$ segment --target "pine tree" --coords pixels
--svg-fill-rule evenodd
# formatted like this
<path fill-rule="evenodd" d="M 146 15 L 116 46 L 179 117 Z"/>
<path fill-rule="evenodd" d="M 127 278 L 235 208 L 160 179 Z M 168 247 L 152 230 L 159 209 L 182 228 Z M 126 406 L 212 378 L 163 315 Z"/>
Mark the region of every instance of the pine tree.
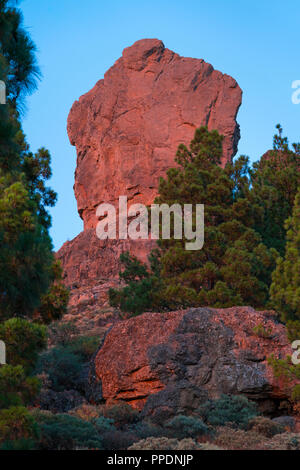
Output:
<path fill-rule="evenodd" d="M 217 131 L 209 131 L 205 126 L 197 130 L 189 148 L 180 144 L 176 157 L 177 167 L 168 170 L 166 178 L 161 178 L 159 188 L 159 196 L 154 203 L 170 205 L 205 204 L 205 240 L 202 250 L 190 251 L 186 249 L 186 238 L 178 240 L 174 238 L 174 232 L 169 240 L 159 238 L 159 254 L 156 258 L 159 271 L 155 278 L 155 303 L 150 280 L 153 280 L 153 271 L 148 272 L 146 266 L 143 284 L 143 298 L 146 302 L 144 310 L 152 309 L 160 303 L 160 309 L 173 309 L 191 306 L 203 306 L 226 307 L 237 305 L 249 304 L 255 307 L 262 307 L 266 304 L 277 252 L 273 248 L 269 249 L 263 244 L 261 235 L 254 230 L 255 219 L 253 214 L 249 163 L 247 157 L 241 157 L 224 169 L 220 166 L 222 153 L 222 138 Z M 121 291 L 114 291 L 113 296 L 114 305 L 126 310 L 137 292 L 141 289 L 141 280 L 137 277 Z M 195 216 L 192 223 L 195 231 Z M 140 307 L 134 313 L 140 313 Z M 135 308 L 131 303 L 131 310 Z"/>
<path fill-rule="evenodd" d="M 0 79 L 5 81 L 7 90 L 7 105 L 0 105 L 0 320 L 15 316 L 37 317 L 36 310 L 43 307 L 43 316 L 48 321 L 53 311 L 56 319 L 65 311 L 68 294 L 61 281 L 61 271 L 53 266 L 57 266 L 52 251 L 52 243 L 48 232 L 51 222 L 47 208 L 53 206 L 56 201 L 56 193 L 46 186 L 46 181 L 51 177 L 50 154 L 44 147 L 33 154 L 30 150 L 22 130 L 20 118 L 26 94 L 34 90 L 40 75 L 36 62 L 35 47 L 28 34 L 22 27 L 22 14 L 8 0 L 0 0 Z M 50 304 L 50 299 L 54 301 L 55 309 Z M 52 298 L 55 291 L 59 298 Z"/>
<path fill-rule="evenodd" d="M 272 277 L 272 282 L 270 290 L 271 299 L 275 307 L 281 315 L 281 319 L 288 324 L 291 339 L 299 339 L 300 327 L 300 188 L 295 199 L 292 216 L 288 218 L 285 224 L 286 236 L 287 240 L 284 257 L 277 258 L 277 265 Z"/>
<path fill-rule="evenodd" d="M 62 282 L 62 271 L 52 252 L 52 244 L 49 232 L 51 220 L 47 209 L 56 203 L 56 193 L 45 184 L 51 176 L 50 155 L 46 149 L 42 148 L 33 154 L 30 150 L 21 126 L 21 118 L 25 105 L 24 96 L 35 89 L 40 74 L 36 62 L 35 47 L 30 37 L 22 26 L 22 14 L 9 0 L 0 0 L 0 80 L 5 81 L 7 92 L 7 104 L 0 106 L 0 322 L 0 339 L 6 342 L 8 365 L 0 367 L 0 446 L 6 444 L 12 448 L 16 449 L 32 447 L 32 438 L 36 437 L 36 425 L 26 406 L 32 403 L 39 391 L 40 383 L 38 379 L 27 375 L 33 371 L 39 352 L 46 346 L 46 326 L 31 322 L 48 323 L 64 314 L 68 301 L 68 292 Z"/>
<path fill-rule="evenodd" d="M 273 247 L 283 256 L 285 251 L 286 235 L 284 224 L 287 218 L 291 216 L 294 202 L 297 191 L 300 185 L 300 144 L 293 144 L 291 149 L 288 140 L 284 135 L 281 127 L 278 123 L 276 132 L 273 142 L 273 149 L 263 156 L 260 161 L 254 164 L 251 173 L 251 185 L 252 185 L 250 197 L 254 220 L 255 220 L 254 228 L 261 236 L 264 244 L 269 248 Z"/>
<path fill-rule="evenodd" d="M 160 181 L 159 194 L 156 203 L 205 204 L 205 242 L 201 251 L 189 251 L 185 249 L 185 240 L 160 240 L 162 269 L 161 274 L 166 286 L 165 299 L 174 308 L 179 305 L 186 306 L 191 305 L 225 307 L 236 305 L 248 304 L 261 308 L 267 301 L 272 269 L 274 268 L 276 252 L 263 244 L 261 236 L 252 229 L 253 222 L 251 204 L 247 196 L 250 190 L 248 159 L 243 156 L 233 164 L 228 164 L 224 170 L 220 165 L 222 153 L 222 138 L 217 131 L 209 131 L 204 127 L 197 130 L 189 149 L 183 145 L 179 147 L 176 160 L 179 166 L 167 172 L 167 178 Z"/>

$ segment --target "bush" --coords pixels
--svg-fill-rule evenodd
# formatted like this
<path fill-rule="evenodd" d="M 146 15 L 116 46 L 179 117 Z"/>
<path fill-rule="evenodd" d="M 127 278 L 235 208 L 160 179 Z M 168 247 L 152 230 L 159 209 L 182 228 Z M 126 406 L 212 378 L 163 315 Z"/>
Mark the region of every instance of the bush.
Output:
<path fill-rule="evenodd" d="M 222 395 L 220 399 L 216 400 L 209 400 L 199 408 L 198 413 L 203 417 L 204 421 L 214 426 L 222 426 L 230 424 L 240 428 L 245 428 L 250 420 L 251 419 L 258 415 L 256 404 L 249 401 L 246 397 L 240 396 L 230 396 Z"/>
<path fill-rule="evenodd" d="M 149 437 L 149 438 L 141 440 L 129 447 L 128 450 L 201 450 L 201 445 L 197 443 L 191 439 L 185 439 L 181 441 L 175 439 L 171 439 L 164 437 L 157 438 Z"/>
<path fill-rule="evenodd" d="M 12 366 L 22 365 L 26 373 L 31 372 L 34 367 L 38 357 L 39 352 L 46 347 L 47 340 L 46 333 L 46 327 L 42 325 L 36 324 L 20 318 L 12 318 L 0 324 L 0 340 L 4 341 L 6 345 L 7 361 Z"/>
<path fill-rule="evenodd" d="M 264 443 L 263 447 L 261 447 L 265 450 L 300 450 L 300 434 L 296 434 L 285 432 L 285 433 L 277 435 L 270 440 Z"/>
<path fill-rule="evenodd" d="M 102 436 L 103 433 L 112 432 L 116 430 L 115 426 L 114 425 L 114 420 L 113 420 L 102 416 L 98 418 L 93 420 L 93 423 L 100 435 L 101 434 Z"/>
<path fill-rule="evenodd" d="M 99 337 L 87 336 L 80 336 L 71 340 L 68 346 L 68 350 L 72 353 L 77 355 L 80 356 L 81 360 L 85 362 L 89 360 L 94 353 L 95 353 L 99 346 Z"/>
<path fill-rule="evenodd" d="M 39 405 L 42 410 L 48 410 L 54 413 L 66 413 L 73 409 L 78 407 L 85 403 L 85 399 L 78 391 L 74 390 L 65 390 L 61 392 L 54 391 L 50 389 L 42 389 L 40 394 L 38 400 Z"/>
<path fill-rule="evenodd" d="M 103 414 L 103 410 L 98 406 L 91 405 L 86 403 L 82 404 L 82 405 L 71 410 L 68 414 L 76 417 L 86 421 L 91 421 L 98 418 Z"/>
<path fill-rule="evenodd" d="M 253 328 L 253 333 L 257 336 L 264 339 L 272 339 L 273 336 L 271 328 L 265 328 L 262 323 L 260 323 Z"/>
<path fill-rule="evenodd" d="M 300 399 L 300 384 L 294 385 L 295 381 L 299 382 L 300 378 L 300 364 L 293 364 L 289 355 L 286 359 L 282 359 L 276 358 L 273 354 L 268 358 L 268 362 L 271 366 L 275 377 L 281 379 L 281 388 L 285 388 L 285 392 L 289 394 L 292 400 L 296 402 Z"/>
<path fill-rule="evenodd" d="M 142 421 L 130 426 L 130 430 L 134 435 L 138 437 L 139 441 L 141 439 L 145 439 L 149 437 L 159 437 L 168 435 L 168 431 L 165 431 L 162 427 L 156 426 L 151 423 L 145 422 L 147 421 Z"/>
<path fill-rule="evenodd" d="M 121 428 L 129 424 L 133 424 L 139 421 L 139 412 L 126 403 L 122 403 L 118 404 L 109 406 L 104 409 L 104 416 L 113 420 L 117 428 Z"/>
<path fill-rule="evenodd" d="M 195 438 L 209 433 L 209 429 L 203 422 L 203 421 L 197 418 L 189 416 L 178 415 L 166 423 L 166 428 L 169 429 L 174 437 L 179 438 L 191 437 Z"/>
<path fill-rule="evenodd" d="M 0 410 L 0 443 L 6 447 L 10 444 L 6 441 L 12 441 L 12 445 L 16 445 L 18 440 L 20 446 L 20 443 L 29 440 L 38 436 L 38 429 L 36 423 L 34 419 L 31 415 L 26 408 L 19 406 L 14 406 L 6 409 Z"/>
<path fill-rule="evenodd" d="M 225 427 L 217 429 L 217 436 L 214 442 L 216 445 L 228 450 L 251 450 L 260 449 L 261 447 L 267 439 L 260 434 L 251 430 L 246 432 L 246 431 L 239 429 L 233 429 L 230 427 Z"/>
<path fill-rule="evenodd" d="M 78 327 L 72 322 L 68 322 L 64 323 L 60 322 L 54 322 L 48 327 L 48 331 L 49 339 L 51 343 L 56 345 L 65 346 L 71 342 L 73 337 L 79 333 Z"/>
<path fill-rule="evenodd" d="M 291 343 L 294 341 L 299 339 L 300 337 L 300 321 L 298 320 L 293 320 L 295 321 L 289 320 L 286 324 L 288 336 L 288 338 Z"/>
<path fill-rule="evenodd" d="M 257 416 L 249 421 L 248 428 L 250 430 L 256 433 L 261 434 L 266 437 L 271 438 L 276 435 L 284 432 L 284 427 L 268 418 L 260 416 Z"/>
<path fill-rule="evenodd" d="M 127 431 L 123 431 L 117 429 L 105 432 L 101 436 L 103 443 L 103 448 L 106 450 L 125 450 L 133 444 L 136 440 L 135 436 Z"/>
<path fill-rule="evenodd" d="M 40 382 L 37 378 L 27 377 L 26 376 L 22 366 L 15 366 L 5 365 L 0 368 L 0 409 L 7 408 L 14 406 L 18 406 L 30 404 L 37 395 L 40 389 Z"/>
<path fill-rule="evenodd" d="M 58 391 L 70 390 L 75 388 L 80 379 L 80 375 L 83 365 L 78 356 L 67 349 L 62 347 L 57 347 L 43 353 L 40 357 L 35 371 L 39 374 L 44 372 L 48 375 L 51 382 L 53 390 Z"/>
<path fill-rule="evenodd" d="M 0 450 L 11 451 L 22 450 L 20 451 L 35 450 L 36 446 L 36 444 L 35 440 L 31 439 L 20 439 L 18 440 L 10 441 L 6 441 L 1 445 L 0 446 Z"/>
<path fill-rule="evenodd" d="M 90 423 L 70 415 L 64 414 L 50 415 L 52 414 L 40 414 L 38 417 L 41 435 L 39 443 L 39 448 L 43 450 L 72 450 L 81 448 L 84 449 L 103 449 L 101 437 L 94 426 Z"/>
<path fill-rule="evenodd" d="M 298 384 L 294 386 L 292 390 L 291 399 L 296 402 L 299 401 L 300 401 L 300 384 Z"/>

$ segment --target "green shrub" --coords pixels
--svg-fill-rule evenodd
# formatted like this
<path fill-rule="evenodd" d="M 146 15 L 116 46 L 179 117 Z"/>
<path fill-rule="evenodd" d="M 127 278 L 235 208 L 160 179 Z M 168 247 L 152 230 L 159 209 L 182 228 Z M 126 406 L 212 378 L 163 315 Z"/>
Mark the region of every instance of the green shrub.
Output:
<path fill-rule="evenodd" d="M 136 437 L 132 434 L 127 431 L 122 431 L 118 429 L 114 429 L 116 430 L 104 432 L 101 436 L 103 443 L 103 448 L 106 450 L 125 450 L 129 447 L 136 441 Z"/>
<path fill-rule="evenodd" d="M 99 337 L 95 336 L 96 337 L 90 336 L 78 336 L 70 341 L 68 346 L 68 350 L 72 353 L 80 356 L 82 361 L 88 361 L 94 353 L 95 353 L 99 346 Z"/>
<path fill-rule="evenodd" d="M 296 402 L 296 401 L 300 401 L 300 384 L 298 384 L 293 387 L 291 396 L 292 400 Z"/>
<path fill-rule="evenodd" d="M 22 365 L 27 373 L 33 369 L 37 360 L 39 352 L 46 347 L 47 338 L 46 335 L 46 327 L 42 325 L 36 324 L 20 318 L 12 318 L 0 324 L 0 340 L 4 341 L 6 345 L 7 361 L 12 366 Z"/>
<path fill-rule="evenodd" d="M 41 435 L 39 443 L 39 448 L 43 450 L 60 450 L 89 449 L 102 449 L 102 439 L 95 427 L 91 423 L 66 414 L 46 415 L 41 414 L 38 418 Z"/>
<path fill-rule="evenodd" d="M 166 423 L 166 428 L 171 431 L 173 437 L 180 438 L 191 437 L 195 438 L 209 433 L 209 428 L 204 424 L 202 420 L 190 416 L 178 415 Z"/>
<path fill-rule="evenodd" d="M 300 336 L 300 321 L 298 320 L 293 320 L 295 321 L 289 320 L 286 324 L 288 334 L 288 338 L 291 343 L 296 340 L 299 340 Z"/>
<path fill-rule="evenodd" d="M 158 437 L 165 436 L 169 434 L 170 433 L 162 428 L 162 427 L 154 425 L 145 421 L 142 421 L 137 423 L 130 426 L 130 431 L 136 436 L 140 439 L 145 439 L 149 437 Z"/>
<path fill-rule="evenodd" d="M 40 389 L 40 381 L 36 378 L 30 377 L 26 377 L 24 370 L 22 366 L 15 366 L 5 365 L 0 368 L 0 409 L 30 404 L 37 395 Z"/>
<path fill-rule="evenodd" d="M 93 420 L 93 423 L 100 435 L 104 434 L 103 433 L 115 431 L 116 429 L 114 425 L 114 421 L 113 419 L 105 418 L 104 416 L 100 416 L 99 418 Z"/>
<path fill-rule="evenodd" d="M 36 441 L 32 439 L 21 439 L 12 441 L 11 440 L 3 442 L 2 446 L 1 444 L 0 446 L 0 450 L 12 451 L 21 450 L 21 451 L 34 450 L 36 449 Z"/>
<path fill-rule="evenodd" d="M 223 426 L 227 424 L 230 424 L 240 428 L 245 428 L 250 420 L 251 419 L 258 415 L 256 404 L 249 401 L 245 396 L 232 396 L 222 395 L 220 399 L 216 400 L 209 400 L 199 408 L 198 412 L 208 424 L 215 426 Z"/>
<path fill-rule="evenodd" d="M 30 440 L 38 436 L 38 428 L 34 419 L 28 411 L 27 409 L 21 406 L 13 406 L 6 409 L 0 410 L 0 443 L 5 446 L 9 445 L 7 441 L 11 441 L 15 444 L 19 441 Z"/>
<path fill-rule="evenodd" d="M 286 393 L 289 393 L 292 400 L 296 401 L 300 400 L 300 384 L 294 385 L 294 382 L 300 380 L 300 364 L 296 365 L 292 363 L 290 355 L 285 359 L 279 359 L 272 355 L 268 358 L 268 362 L 273 369 L 274 376 L 282 380 L 282 385 L 285 389 Z"/>
<path fill-rule="evenodd" d="M 257 336 L 261 338 L 267 339 L 271 339 L 273 337 L 271 328 L 265 328 L 262 323 L 260 323 L 253 328 L 253 333 Z"/>
<path fill-rule="evenodd" d="M 124 426 L 138 422 L 139 418 L 139 412 L 126 403 L 120 403 L 118 404 L 109 406 L 104 409 L 104 416 L 113 420 L 116 426 L 117 427 L 121 428 Z"/>
<path fill-rule="evenodd" d="M 79 356 L 62 347 L 57 347 L 45 352 L 40 357 L 36 369 L 36 373 L 40 374 L 44 372 L 48 375 L 51 382 L 53 390 L 60 391 L 69 390 L 75 388 L 79 380 L 83 364 Z"/>

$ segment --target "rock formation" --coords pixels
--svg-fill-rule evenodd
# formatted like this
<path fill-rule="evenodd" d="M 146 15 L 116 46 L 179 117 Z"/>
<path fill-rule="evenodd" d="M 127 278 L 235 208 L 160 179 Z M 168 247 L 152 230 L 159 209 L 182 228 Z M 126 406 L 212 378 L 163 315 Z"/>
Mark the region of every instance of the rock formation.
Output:
<path fill-rule="evenodd" d="M 276 414 L 276 409 L 286 398 L 285 392 L 274 377 L 272 369 L 266 361 L 271 354 L 285 358 L 291 351 L 285 328 L 272 317 L 272 312 L 259 312 L 249 307 L 235 307 L 227 309 L 198 308 L 168 313 L 146 313 L 140 316 L 117 323 L 106 335 L 104 342 L 95 359 L 94 369 L 96 380 L 101 383 L 103 399 L 108 403 L 122 400 L 127 402 L 137 409 L 143 409 L 144 416 L 149 416 L 161 422 L 176 413 L 188 414 L 209 398 L 216 398 L 223 394 L 243 394 L 259 402 L 262 410 L 271 414 Z M 254 333 L 254 327 L 260 324 L 270 333 L 268 337 L 264 338 Z"/>
<path fill-rule="evenodd" d="M 102 202 L 117 203 L 119 195 L 127 195 L 129 205 L 135 202 L 151 203 L 157 193 L 159 177 L 165 174 L 167 169 L 175 165 L 174 159 L 178 145 L 182 143 L 189 144 L 197 127 L 207 125 L 209 129 L 217 129 L 224 137 L 223 165 L 236 154 L 239 137 L 239 127 L 235 119 L 241 103 L 242 92 L 234 79 L 215 70 L 202 59 L 185 58 L 165 48 L 161 41 L 154 39 L 144 39 L 125 49 L 122 56 L 106 73 L 103 79 L 98 81 L 94 88 L 73 104 L 68 120 L 68 132 L 71 144 L 77 147 L 77 166 L 75 176 L 75 193 L 79 213 L 84 222 L 84 231 L 73 240 L 65 243 L 58 253 L 58 257 L 62 262 L 65 274 L 65 282 L 71 289 L 70 313 L 75 315 L 81 312 L 81 300 L 95 312 L 95 305 L 99 304 L 99 291 L 103 292 L 108 284 L 115 283 L 120 268 L 118 255 L 127 249 L 144 261 L 153 243 L 137 241 L 101 241 L 96 238 L 95 227 L 97 223 L 96 208 Z"/>
<path fill-rule="evenodd" d="M 174 158 L 179 143 L 189 144 L 197 127 L 207 125 L 209 129 L 217 129 L 224 137 L 224 149 L 223 164 L 232 159 L 236 152 L 239 138 L 239 127 L 235 119 L 241 103 L 242 92 L 234 79 L 217 71 L 203 60 L 182 57 L 166 48 L 162 42 L 156 39 L 144 39 L 125 49 L 122 56 L 106 73 L 103 79 L 98 81 L 94 88 L 73 104 L 68 119 L 68 132 L 71 144 L 76 146 L 77 154 L 77 164 L 75 180 L 75 193 L 79 213 L 83 220 L 85 229 L 96 226 L 95 208 L 102 202 L 117 202 L 119 195 L 127 195 L 131 202 L 151 203 L 157 193 L 159 177 L 165 174 L 167 169 L 174 166 Z"/>

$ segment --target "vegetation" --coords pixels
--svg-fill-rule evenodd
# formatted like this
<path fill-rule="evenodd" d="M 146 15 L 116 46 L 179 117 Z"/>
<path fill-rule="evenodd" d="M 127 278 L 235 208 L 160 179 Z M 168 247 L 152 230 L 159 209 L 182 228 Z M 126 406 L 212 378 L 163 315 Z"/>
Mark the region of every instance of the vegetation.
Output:
<path fill-rule="evenodd" d="M 180 441 L 176 439 L 172 439 L 164 437 L 158 438 L 149 437 L 138 442 L 132 445 L 128 450 L 202 450 L 202 446 L 198 444 L 192 439 L 184 439 Z M 206 450 L 216 450 L 213 445 L 212 447 Z"/>
<path fill-rule="evenodd" d="M 282 257 L 285 251 L 286 233 L 284 225 L 286 220 L 291 216 L 296 195 L 300 185 L 300 143 L 293 144 L 290 148 L 287 137 L 283 137 L 283 132 L 281 126 L 277 125 L 277 132 L 274 137 L 273 146 L 273 150 L 269 152 L 253 165 L 251 172 L 251 188 L 250 198 L 254 216 L 254 228 L 261 236 L 264 244 L 269 248 L 274 247 Z"/>
<path fill-rule="evenodd" d="M 65 312 L 69 293 L 62 283 L 60 264 L 55 260 L 49 232 L 51 219 L 47 209 L 56 203 L 56 193 L 46 185 L 51 176 L 51 160 L 49 152 L 43 147 L 35 153 L 31 152 L 22 129 L 21 122 L 22 113 L 25 108 L 25 96 L 35 89 L 40 75 L 35 56 L 35 46 L 22 25 L 22 16 L 15 3 L 7 0 L 0 0 L 0 79 L 6 83 L 7 95 L 7 105 L 0 105 L 0 339 L 6 343 L 8 365 L 0 367 L 0 445 L 4 448 L 31 448 L 37 435 L 37 427 L 26 406 L 32 403 L 39 391 L 40 385 L 39 380 L 29 375 L 33 371 L 39 353 L 46 345 L 46 330 L 43 324 L 59 318 Z"/>
<path fill-rule="evenodd" d="M 59 322 L 67 307 L 69 293 L 62 281 L 62 267 L 55 258 L 49 231 L 51 224 L 49 208 L 55 206 L 57 194 L 47 186 L 52 174 L 50 152 L 44 148 L 32 153 L 21 128 L 26 96 L 36 88 L 40 75 L 35 56 L 35 46 L 22 24 L 22 16 L 14 1 L 0 0 L 0 79 L 5 81 L 7 88 L 7 104 L 0 107 L 0 340 L 6 343 L 8 365 L 0 366 L 0 449 L 60 449 L 156 450 L 278 449 L 300 449 L 300 435 L 284 432 L 282 427 L 268 418 L 259 415 L 256 405 L 242 396 L 226 396 L 205 402 L 192 416 L 178 415 L 159 425 L 142 418 L 141 414 L 125 403 L 107 406 L 88 404 L 85 392 L 85 375 L 89 361 L 99 346 L 97 337 L 81 336 L 74 324 Z M 205 127 L 197 129 L 189 147 L 180 144 L 176 156 L 177 167 L 169 169 L 166 177 L 160 180 L 157 204 L 205 204 L 205 243 L 202 250 L 185 250 L 187 238 L 177 239 L 173 230 L 169 240 L 162 239 L 162 220 L 160 220 L 160 238 L 146 265 L 127 253 L 120 255 L 123 269 L 120 273 L 123 289 L 109 291 L 111 305 L 130 315 L 138 315 L 146 311 L 165 311 L 192 306 L 228 307 L 247 304 L 257 308 L 275 308 L 281 321 L 287 325 L 290 340 L 300 339 L 300 144 L 290 145 L 278 125 L 272 149 L 250 168 L 248 157 L 242 156 L 222 169 L 221 164 L 223 137 L 216 131 L 210 131 Z M 300 366 L 292 364 L 290 358 L 277 359 L 272 356 L 269 360 L 276 376 L 285 383 L 295 407 L 300 399 Z M 272 338 L 272 331 L 259 323 L 252 332 L 266 339 Z M 48 399 L 44 411 L 36 408 L 37 403 L 43 409 L 42 394 Z M 50 411 L 52 402 L 67 409 Z M 192 214 L 192 229 L 196 229 L 195 214 Z"/>
<path fill-rule="evenodd" d="M 69 450 L 80 449 L 102 449 L 102 441 L 100 435 L 92 424 L 88 422 L 72 416 L 64 414 L 58 414 L 54 415 L 50 414 L 41 414 L 36 418 L 39 425 L 41 436 L 37 447 L 42 450 L 45 449 Z"/>
<path fill-rule="evenodd" d="M 270 291 L 272 301 L 276 309 L 280 312 L 282 321 L 287 322 L 291 337 L 296 336 L 294 330 L 298 332 L 300 317 L 300 188 L 295 199 L 292 215 L 287 220 L 285 224 L 287 244 L 286 244 L 284 257 L 279 257 L 277 261 L 277 265 L 272 277 L 273 280 Z M 299 340 L 299 336 L 294 338 Z"/>
<path fill-rule="evenodd" d="M 262 323 L 260 323 L 253 328 L 253 333 L 259 337 L 266 339 L 270 339 L 273 337 L 271 328 L 267 328 L 267 330 Z"/>
<path fill-rule="evenodd" d="M 240 428 L 246 428 L 250 420 L 258 415 L 258 412 L 255 404 L 243 396 L 231 396 L 223 395 L 219 400 L 209 400 L 198 409 L 198 413 L 203 419 L 207 423 L 214 426 L 222 426 L 229 425 Z"/>
<path fill-rule="evenodd" d="M 204 424 L 202 420 L 191 416 L 178 415 L 166 423 L 166 428 L 170 430 L 173 437 L 178 438 L 186 438 L 191 437 L 196 438 L 203 435 L 208 435 L 210 431 L 208 427 Z"/>
<path fill-rule="evenodd" d="M 283 359 L 279 359 L 272 355 L 268 358 L 268 363 L 272 366 L 274 373 L 275 377 L 282 380 L 283 384 L 282 387 L 285 386 L 287 393 L 290 393 L 290 396 L 293 401 L 300 401 L 300 364 L 293 364 L 290 357 Z"/>
<path fill-rule="evenodd" d="M 262 435 L 268 438 L 272 438 L 276 435 L 284 432 L 284 427 L 277 423 L 273 421 L 269 418 L 261 416 L 257 416 L 257 417 L 251 419 L 248 424 L 248 428 L 252 431 Z"/>
<path fill-rule="evenodd" d="M 0 340 L 4 341 L 6 345 L 7 361 L 11 366 L 22 365 L 26 372 L 32 372 L 38 358 L 38 353 L 46 347 L 46 343 L 47 337 L 45 325 L 36 324 L 20 318 L 12 318 L 0 324 Z"/>
<path fill-rule="evenodd" d="M 247 157 L 241 157 L 221 169 L 222 138 L 217 131 L 209 131 L 204 127 L 197 129 L 189 148 L 179 145 L 176 158 L 178 167 L 169 169 L 166 179 L 160 178 L 159 195 L 155 202 L 159 204 L 194 204 L 201 203 L 205 205 L 205 243 L 201 250 L 185 250 L 186 237 L 179 241 L 171 232 L 171 240 L 159 239 L 157 250 L 151 254 L 148 267 L 127 253 L 121 255 L 121 261 L 124 268 L 119 277 L 126 285 L 120 290 L 110 289 L 110 303 L 124 312 L 136 315 L 148 310 L 169 310 L 191 306 L 203 306 L 226 307 L 245 304 L 260 308 L 268 306 L 270 285 L 278 254 L 284 251 L 286 240 L 284 229 L 284 220 L 291 215 L 299 181 L 299 144 L 293 144 L 293 150 L 289 149 L 287 139 L 282 137 L 282 128 L 277 125 L 278 131 L 274 138 L 274 148 L 250 169 Z M 192 226 L 195 231 L 195 213 Z"/>
<path fill-rule="evenodd" d="M 25 408 L 20 406 L 12 406 L 8 408 L 0 410 L 0 448 L 5 449 L 11 447 L 17 449 L 21 449 L 32 448 L 34 445 L 34 440 L 38 435 L 38 428 L 33 418 Z"/>

